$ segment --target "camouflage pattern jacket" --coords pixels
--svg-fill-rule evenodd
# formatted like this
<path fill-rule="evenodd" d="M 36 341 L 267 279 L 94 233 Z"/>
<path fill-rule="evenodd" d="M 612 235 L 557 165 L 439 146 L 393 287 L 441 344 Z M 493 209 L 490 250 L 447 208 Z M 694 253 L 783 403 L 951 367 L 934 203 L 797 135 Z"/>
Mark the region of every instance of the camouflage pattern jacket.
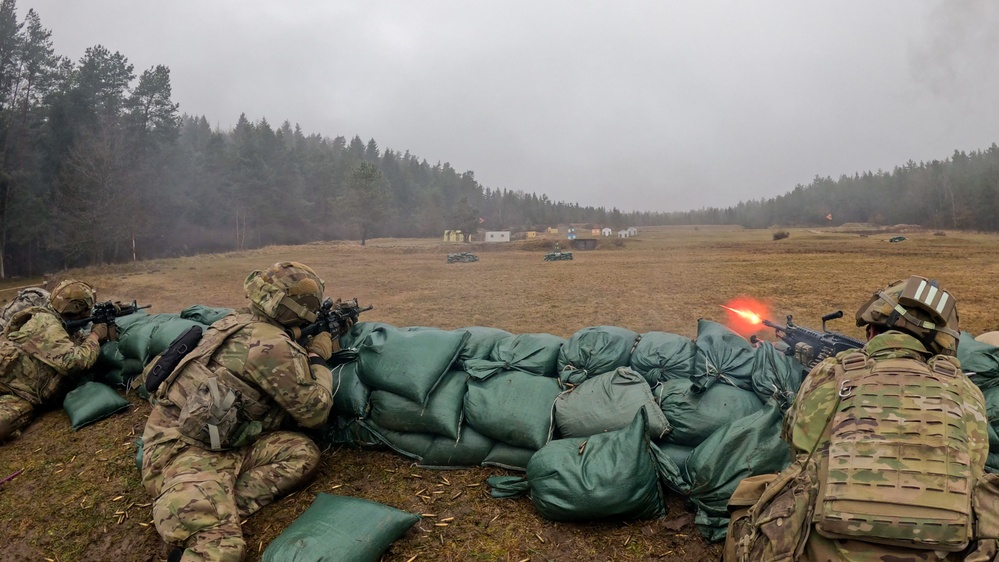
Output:
<path fill-rule="evenodd" d="M 332 377 L 328 368 L 321 364 L 309 364 L 307 351 L 290 338 L 281 327 L 245 308 L 236 311 L 213 324 L 202 340 L 209 338 L 214 328 L 235 323 L 246 324 L 224 339 L 205 366 L 212 371 L 224 369 L 248 387 L 258 397 L 252 413 L 243 413 L 259 424 L 263 433 L 276 430 L 289 415 L 300 426 L 315 428 L 324 424 L 332 406 Z M 182 407 L 167 400 L 158 400 L 154 405 L 143 434 L 143 478 L 148 487 L 159 479 L 162 471 L 176 455 L 197 444 L 182 432 Z M 187 366 L 175 374 L 177 379 L 168 382 L 175 387 L 184 385 Z M 164 396 L 171 391 L 163 389 Z"/>
<path fill-rule="evenodd" d="M 31 307 L 14 314 L 0 337 L 0 394 L 13 394 L 35 405 L 42 405 L 61 399 L 62 395 L 74 386 L 74 376 L 92 368 L 100 353 L 100 345 L 94 338 L 86 338 L 80 344 L 66 331 L 61 317 L 52 309 L 45 307 Z"/>

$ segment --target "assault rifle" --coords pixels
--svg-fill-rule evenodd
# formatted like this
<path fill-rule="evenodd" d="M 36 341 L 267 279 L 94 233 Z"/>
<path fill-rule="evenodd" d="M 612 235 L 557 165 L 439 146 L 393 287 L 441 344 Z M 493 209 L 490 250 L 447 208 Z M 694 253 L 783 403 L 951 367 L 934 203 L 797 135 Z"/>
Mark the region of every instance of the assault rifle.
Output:
<path fill-rule="evenodd" d="M 91 316 L 81 319 L 64 321 L 67 332 L 71 334 L 91 323 L 98 324 L 106 324 L 109 328 L 114 326 L 115 318 L 132 314 L 142 309 L 150 308 L 152 305 L 138 306 L 136 301 L 128 305 L 117 302 L 106 301 L 95 304 L 92 310 Z"/>
<path fill-rule="evenodd" d="M 303 327 L 292 328 L 288 332 L 295 340 L 304 345 L 308 338 L 324 331 L 330 333 L 333 337 L 337 337 L 349 321 L 356 322 L 360 313 L 373 309 L 374 306 L 360 307 L 356 299 L 336 303 L 328 296 L 321 304 L 316 313 L 318 317 L 316 321 Z"/>
<path fill-rule="evenodd" d="M 826 329 L 825 325 L 827 321 L 843 317 L 843 312 L 839 310 L 822 317 L 822 333 L 793 323 L 792 315 L 788 315 L 786 325 L 782 326 L 767 320 L 761 321 L 764 325 L 774 329 L 777 337 L 789 346 L 783 351 L 786 355 L 794 357 L 808 370 L 825 358 L 834 356 L 842 351 L 864 347 L 864 342 L 836 332 L 831 332 Z M 760 342 L 754 334 L 749 340 L 754 346 Z"/>

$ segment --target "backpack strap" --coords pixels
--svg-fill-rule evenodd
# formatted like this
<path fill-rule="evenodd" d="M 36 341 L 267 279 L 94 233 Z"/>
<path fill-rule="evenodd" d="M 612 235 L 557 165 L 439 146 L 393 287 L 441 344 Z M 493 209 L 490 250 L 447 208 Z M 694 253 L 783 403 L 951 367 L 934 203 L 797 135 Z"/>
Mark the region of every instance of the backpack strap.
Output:
<path fill-rule="evenodd" d="M 225 317 L 212 325 L 201 338 L 197 346 L 183 357 L 169 375 L 162 382 L 157 390 L 158 399 L 165 399 L 167 392 L 172 384 L 183 370 L 186 365 L 192 361 L 198 360 L 206 363 L 227 338 L 253 321 L 253 314 L 234 314 Z"/>

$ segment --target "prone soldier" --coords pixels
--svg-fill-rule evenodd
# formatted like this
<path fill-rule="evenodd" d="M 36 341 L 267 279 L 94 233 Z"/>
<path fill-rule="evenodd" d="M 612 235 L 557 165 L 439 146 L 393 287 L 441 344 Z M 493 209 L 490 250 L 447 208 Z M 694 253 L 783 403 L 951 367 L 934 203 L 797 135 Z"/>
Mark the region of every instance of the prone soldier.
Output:
<path fill-rule="evenodd" d="M 92 367 L 99 356 L 100 344 L 109 338 L 109 329 L 106 323 L 93 324 L 89 334 L 82 338 L 79 328 L 67 330 L 67 326 L 88 318 L 95 304 L 95 290 L 86 283 L 74 280 L 65 280 L 52 289 L 49 304 L 28 307 L 12 315 L 0 336 L 0 442 L 13 436 L 32 421 L 36 408 L 58 404 L 80 375 Z"/>

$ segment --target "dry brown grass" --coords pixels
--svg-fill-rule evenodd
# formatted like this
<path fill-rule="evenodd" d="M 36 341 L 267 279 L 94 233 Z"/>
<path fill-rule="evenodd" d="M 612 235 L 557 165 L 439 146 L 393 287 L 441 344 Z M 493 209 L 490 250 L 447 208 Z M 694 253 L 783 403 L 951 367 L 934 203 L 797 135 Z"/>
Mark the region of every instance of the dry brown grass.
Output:
<path fill-rule="evenodd" d="M 242 280 L 249 271 L 280 260 L 298 260 L 312 265 L 327 282 L 327 294 L 358 299 L 376 307 L 362 318 L 395 324 L 453 328 L 478 325 L 499 327 L 516 333 L 543 332 L 566 336 L 591 325 L 618 325 L 640 332 L 659 330 L 694 336 L 698 317 L 725 320 L 720 304 L 740 295 L 770 301 L 775 321 L 792 312 L 800 323 L 817 328 L 820 315 L 842 308 L 849 317 L 871 291 L 889 281 L 915 273 L 939 279 L 958 299 L 963 327 L 975 334 L 998 328 L 997 291 L 990 285 L 999 273 L 999 240 L 996 236 L 948 231 L 946 236 L 907 231 L 905 243 L 886 243 L 890 235 L 790 229 L 790 238 L 774 241 L 770 230 L 678 227 L 646 230 L 620 247 L 603 238 L 597 251 L 574 251 L 574 261 L 546 262 L 541 258 L 555 240 L 489 246 L 445 244 L 435 240 L 371 240 L 364 248 L 355 243 L 325 243 L 96 268 L 63 273 L 92 281 L 104 298 L 153 303 L 152 312 L 175 312 L 191 304 L 237 307 L 243 303 Z M 528 500 L 492 500 L 482 482 L 498 470 L 486 469 L 440 472 L 412 468 L 407 460 L 389 453 L 341 449 L 326 453 L 320 475 L 311 486 L 255 515 L 246 525 L 251 560 L 322 491 L 365 497 L 411 511 L 455 518 L 448 526 L 435 526 L 430 517 L 393 546 L 385 561 L 432 560 L 655 560 L 696 561 L 719 558 L 719 545 L 706 545 L 696 534 L 680 497 L 669 499 L 670 515 L 660 522 L 559 524 L 540 519 Z M 167 552 L 149 523 L 148 499 L 139 486 L 131 445 L 149 407 L 135 398 L 133 411 L 73 433 L 61 411 L 45 414 L 19 439 L 0 448 L 0 477 L 23 468 L 26 472 L 0 490 L 0 560 L 161 560 Z M 479 252 L 480 262 L 446 264 L 447 252 Z M 860 331 L 844 318 L 829 327 L 859 337 Z M 416 494 L 423 488 L 441 492 L 429 503 Z"/>

